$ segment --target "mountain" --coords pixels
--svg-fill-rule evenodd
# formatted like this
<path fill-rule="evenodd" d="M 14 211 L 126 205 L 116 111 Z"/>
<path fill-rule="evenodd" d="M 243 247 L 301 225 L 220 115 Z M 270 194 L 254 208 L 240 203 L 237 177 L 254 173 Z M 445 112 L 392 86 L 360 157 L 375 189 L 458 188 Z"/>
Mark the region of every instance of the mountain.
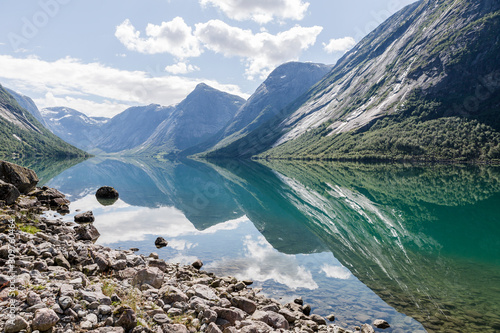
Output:
<path fill-rule="evenodd" d="M 277 67 L 257 89 L 247 101 L 243 104 L 234 117 L 223 129 L 206 141 L 190 149 L 186 150 L 185 154 L 187 155 L 223 147 L 251 132 L 259 126 L 275 116 L 278 112 L 293 101 L 299 96 L 306 92 L 332 69 L 332 66 L 322 64 L 310 63 L 290 62 Z"/>
<path fill-rule="evenodd" d="M 245 102 L 245 100 L 237 96 L 222 92 L 202 83 L 197 86 L 183 101 L 174 107 L 168 117 L 160 123 L 150 137 L 136 149 L 134 149 L 134 152 L 153 154 L 158 153 L 176 153 L 201 143 L 220 131 L 235 115 L 238 110 Z"/>
<path fill-rule="evenodd" d="M 53 133 L 65 141 L 83 150 L 90 151 L 95 147 L 96 139 L 101 134 L 103 125 L 109 120 L 107 118 L 99 117 L 89 117 L 79 111 L 65 107 L 52 107 L 48 108 L 42 109 L 40 113 L 48 129 Z"/>
<path fill-rule="evenodd" d="M 96 147 L 108 153 L 113 153 L 133 148 L 141 144 L 151 136 L 157 127 L 174 109 L 173 107 L 165 107 L 155 104 L 145 106 L 131 107 L 109 120 L 107 124 L 102 127 L 102 134 L 96 141 Z"/>
<path fill-rule="evenodd" d="M 17 102 L 21 107 L 31 113 L 35 118 L 37 120 L 43 125 L 46 127 L 46 124 L 38 108 L 34 102 L 30 97 L 22 95 L 6 87 L 3 88 L 17 101 Z"/>
<path fill-rule="evenodd" d="M 247 157 L 261 153 L 260 157 L 293 159 L 298 158 L 340 159 L 375 158 L 435 160 L 488 160 L 500 158 L 500 95 L 497 91 L 500 87 L 500 0 L 463 1 L 455 0 L 422 0 L 406 7 L 391 17 L 366 37 L 342 58 L 321 82 L 275 117 L 248 135 L 213 153 L 207 157 L 234 156 Z"/>
<path fill-rule="evenodd" d="M 25 109 L 20 106 L 13 96 L 0 85 L 0 156 L 7 156 L 15 154 L 26 155 L 67 156 L 86 156 L 84 152 L 68 144 L 57 137 L 48 130 Z M 26 99 L 27 102 L 31 101 Z"/>

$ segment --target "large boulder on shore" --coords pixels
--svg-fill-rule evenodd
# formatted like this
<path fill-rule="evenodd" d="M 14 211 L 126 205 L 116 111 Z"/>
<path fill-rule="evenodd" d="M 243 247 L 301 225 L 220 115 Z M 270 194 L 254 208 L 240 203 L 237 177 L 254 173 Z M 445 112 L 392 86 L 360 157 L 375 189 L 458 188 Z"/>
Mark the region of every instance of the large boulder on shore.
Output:
<path fill-rule="evenodd" d="M 77 223 L 91 223 L 95 221 L 95 218 L 92 211 L 88 211 L 86 212 L 80 213 L 74 216 L 74 221 Z"/>
<path fill-rule="evenodd" d="M 100 234 L 96 228 L 91 224 L 87 224 L 89 225 L 76 226 L 75 231 L 77 235 L 77 239 L 80 240 L 89 240 L 93 242 L 94 242 L 99 238 Z"/>
<path fill-rule="evenodd" d="M 0 200 L 4 201 L 7 205 L 10 205 L 14 203 L 20 195 L 20 191 L 13 185 L 0 180 Z"/>
<path fill-rule="evenodd" d="M 18 189 L 21 194 L 27 194 L 35 188 L 39 180 L 36 174 L 33 170 L 8 162 L 4 161 L 0 161 L 0 180 L 13 185 Z"/>

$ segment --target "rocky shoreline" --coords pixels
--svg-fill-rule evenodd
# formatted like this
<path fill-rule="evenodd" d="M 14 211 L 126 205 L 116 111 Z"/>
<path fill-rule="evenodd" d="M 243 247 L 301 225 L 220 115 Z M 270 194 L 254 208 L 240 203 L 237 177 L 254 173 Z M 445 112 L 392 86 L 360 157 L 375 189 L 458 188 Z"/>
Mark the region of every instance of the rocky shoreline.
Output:
<path fill-rule="evenodd" d="M 60 191 L 46 187 L 36 188 L 38 179 L 33 171 L 0 160 L 0 310 L 0 331 L 8 333 L 19 332 L 176 332 L 241 333 L 274 332 L 352 332 L 333 324 L 334 317 L 325 318 L 311 313 L 311 307 L 298 299 L 285 305 L 259 294 L 260 289 L 249 287 L 253 281 L 239 281 L 233 277 L 219 277 L 201 269 L 201 260 L 187 266 L 166 262 L 153 252 L 149 256 L 137 255 L 133 250 L 115 250 L 95 244 L 100 232 L 92 225 L 93 218 L 90 212 L 80 214 L 84 223 L 65 222 L 60 219 L 47 219 L 41 215 L 51 209 L 69 213 L 69 202 Z M 364 333 L 374 332 L 372 325 L 365 324 L 355 329 Z M 377 321 L 373 324 L 381 328 L 388 323 Z"/>

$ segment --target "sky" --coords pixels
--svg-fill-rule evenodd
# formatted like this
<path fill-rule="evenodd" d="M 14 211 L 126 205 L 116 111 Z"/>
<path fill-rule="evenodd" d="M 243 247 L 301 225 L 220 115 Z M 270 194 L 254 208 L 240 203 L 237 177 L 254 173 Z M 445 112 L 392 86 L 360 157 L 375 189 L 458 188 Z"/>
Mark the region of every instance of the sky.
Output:
<path fill-rule="evenodd" d="M 333 64 L 366 35 L 391 15 L 415 0 L 153 0 L 0 0 L 0 84 L 33 98 L 39 108 L 58 106 L 70 107 L 91 116 L 112 117 L 131 106 L 154 104 L 172 105 L 180 102 L 201 82 L 226 92 L 248 98 L 274 68 L 285 62 L 294 61 Z"/>

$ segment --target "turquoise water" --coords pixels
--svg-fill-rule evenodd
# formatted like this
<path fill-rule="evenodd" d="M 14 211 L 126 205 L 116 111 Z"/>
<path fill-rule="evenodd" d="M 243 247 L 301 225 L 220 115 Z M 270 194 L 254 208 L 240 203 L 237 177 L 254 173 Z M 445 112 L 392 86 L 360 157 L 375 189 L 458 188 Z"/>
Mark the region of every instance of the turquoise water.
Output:
<path fill-rule="evenodd" d="M 335 314 L 337 324 L 352 327 L 381 318 L 393 326 L 385 332 L 495 332 L 500 330 L 500 169 L 496 167 L 383 165 L 351 164 L 274 163 L 265 165 L 252 162 L 220 162 L 213 164 L 188 160 L 183 162 L 94 158 L 67 169 L 49 181 L 48 185 L 59 189 L 70 198 L 72 213 L 64 218 L 71 220 L 75 210 L 93 210 L 101 236 L 98 243 L 115 248 L 137 247 L 143 255 L 156 252 L 166 260 L 188 264 L 199 258 L 205 263 L 203 269 L 217 273 L 255 281 L 254 286 L 262 289 L 262 293 L 286 303 L 299 295 L 320 315 Z M 113 206 L 102 206 L 95 199 L 94 192 L 102 185 L 115 186 L 121 197 Z M 154 241 L 159 235 L 168 240 L 169 246 L 160 250 L 154 247 Z"/>

